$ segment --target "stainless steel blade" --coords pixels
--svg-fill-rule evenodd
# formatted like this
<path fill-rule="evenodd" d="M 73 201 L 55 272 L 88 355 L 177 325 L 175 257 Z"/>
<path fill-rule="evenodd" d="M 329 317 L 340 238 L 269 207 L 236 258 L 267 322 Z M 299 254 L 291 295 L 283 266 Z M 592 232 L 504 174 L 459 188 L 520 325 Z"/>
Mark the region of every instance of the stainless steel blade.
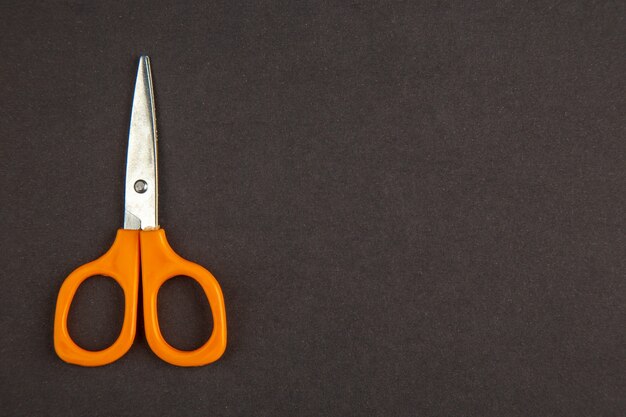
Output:
<path fill-rule="evenodd" d="M 158 228 L 158 186 L 157 163 L 157 138 L 155 110 L 150 62 L 148 56 L 142 56 L 139 61 L 138 71 L 135 86 L 129 134 L 125 190 L 125 206 L 124 229 L 151 229 Z"/>

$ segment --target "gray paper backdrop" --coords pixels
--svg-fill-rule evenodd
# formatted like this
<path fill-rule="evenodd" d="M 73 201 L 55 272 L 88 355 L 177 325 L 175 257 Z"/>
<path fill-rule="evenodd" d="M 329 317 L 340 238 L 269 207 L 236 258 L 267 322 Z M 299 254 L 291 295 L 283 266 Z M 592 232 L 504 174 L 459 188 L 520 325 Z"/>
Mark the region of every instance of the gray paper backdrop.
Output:
<path fill-rule="evenodd" d="M 0 181 L 1 197 L 0 239 L 0 416 L 622 416 L 626 414 L 625 163 L 625 10 L 622 2 L 456 2 L 222 2 L 55 2 L 3 1 L 0 7 Z M 177 252 L 209 268 L 221 283 L 227 304 L 230 346 L 220 362 L 197 369 L 178 369 L 159 360 L 147 347 L 140 320 L 136 344 L 122 360 L 103 368 L 87 369 L 65 364 L 56 357 L 51 341 L 56 294 L 67 273 L 108 249 L 122 220 L 125 151 L 137 57 L 144 52 L 152 57 L 160 141 L 160 220 Z M 120 290 L 102 277 L 88 282 L 78 293 L 70 321 L 73 336 L 85 347 L 100 348 L 113 341 L 122 316 Z M 166 336 L 177 347 L 193 348 L 207 339 L 212 319 L 200 293 L 185 278 L 176 278 L 160 294 L 160 311 Z"/>

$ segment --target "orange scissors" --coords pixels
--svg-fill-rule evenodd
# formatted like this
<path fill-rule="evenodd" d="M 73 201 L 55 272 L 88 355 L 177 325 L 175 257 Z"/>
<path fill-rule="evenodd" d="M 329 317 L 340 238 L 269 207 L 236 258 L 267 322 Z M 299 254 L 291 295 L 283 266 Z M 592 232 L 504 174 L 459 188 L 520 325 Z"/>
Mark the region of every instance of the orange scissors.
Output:
<path fill-rule="evenodd" d="M 54 324 L 54 346 L 59 357 L 69 363 L 85 366 L 98 366 L 108 364 L 118 359 L 128 351 L 135 339 L 140 275 L 143 291 L 143 309 L 146 337 L 150 347 L 156 355 L 168 363 L 179 366 L 200 366 L 218 360 L 225 350 L 227 332 L 224 300 L 220 285 L 208 270 L 177 255 L 168 244 L 164 230 L 158 227 L 157 139 L 155 111 L 150 63 L 148 56 L 141 56 L 139 64 L 134 94 L 130 126 L 126 172 L 124 228 L 118 231 L 112 247 L 101 257 L 74 270 L 62 284 L 57 300 Z M 67 320 L 72 301 L 77 289 L 82 282 L 94 275 L 103 275 L 113 278 L 123 289 L 125 300 L 125 312 L 121 332 L 116 341 L 108 348 L 98 351 L 85 350 L 74 342 L 68 332 Z M 164 282 L 177 275 L 189 276 L 198 282 L 207 296 L 213 317 L 213 331 L 208 341 L 198 349 L 191 351 L 178 350 L 166 342 L 160 330 L 157 311 L 157 295 Z"/>

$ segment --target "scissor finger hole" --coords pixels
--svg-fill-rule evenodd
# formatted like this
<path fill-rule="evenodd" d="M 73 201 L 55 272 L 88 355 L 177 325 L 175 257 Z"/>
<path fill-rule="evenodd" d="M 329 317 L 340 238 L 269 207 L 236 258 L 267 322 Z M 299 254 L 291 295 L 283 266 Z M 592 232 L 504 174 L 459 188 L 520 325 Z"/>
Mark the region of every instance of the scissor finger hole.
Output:
<path fill-rule="evenodd" d="M 71 304 L 67 322 L 68 330 L 74 342 L 86 350 L 97 351 L 104 349 L 112 345 L 120 335 L 124 317 L 124 292 L 114 279 L 109 277 L 96 275 L 85 280 L 78 288 Z"/>
<path fill-rule="evenodd" d="M 213 328 L 213 320 L 209 302 L 201 286 L 192 278 L 185 276 L 176 276 L 166 281 L 159 290 L 157 298 L 157 309 L 160 329 L 163 336 L 170 345 L 178 349 L 187 351 L 197 349 L 206 343 L 211 335 Z"/>

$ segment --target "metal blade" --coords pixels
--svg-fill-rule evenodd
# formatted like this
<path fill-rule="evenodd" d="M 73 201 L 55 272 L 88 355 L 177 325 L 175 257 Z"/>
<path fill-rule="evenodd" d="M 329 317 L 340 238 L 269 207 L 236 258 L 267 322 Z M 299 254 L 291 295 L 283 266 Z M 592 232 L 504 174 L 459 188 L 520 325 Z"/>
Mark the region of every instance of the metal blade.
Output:
<path fill-rule="evenodd" d="M 149 57 L 143 56 L 139 59 L 139 64 L 135 87 L 129 133 L 125 190 L 125 206 L 124 229 L 151 229 L 158 228 L 158 187 L 157 164 L 157 139 L 155 111 L 151 71 Z"/>

